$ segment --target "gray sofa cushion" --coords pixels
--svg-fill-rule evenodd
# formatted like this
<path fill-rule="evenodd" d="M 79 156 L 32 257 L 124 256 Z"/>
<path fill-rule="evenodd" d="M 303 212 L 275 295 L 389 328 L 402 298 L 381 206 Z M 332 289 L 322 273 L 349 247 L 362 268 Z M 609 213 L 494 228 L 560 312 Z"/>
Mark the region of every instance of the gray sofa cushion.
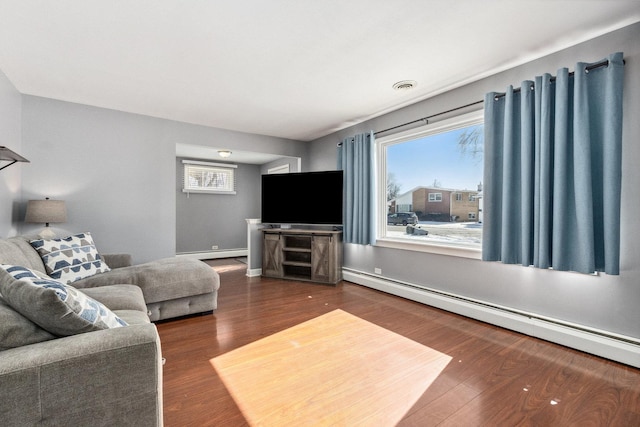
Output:
<path fill-rule="evenodd" d="M 133 265 L 132 255 L 123 253 L 114 253 L 112 254 L 101 254 L 102 259 L 104 260 L 111 269 L 125 267 Z"/>
<path fill-rule="evenodd" d="M 45 276 L 41 277 L 34 272 L 23 267 L 0 265 L 0 293 L 6 302 L 23 315 L 44 329 L 54 334 L 63 336 L 70 335 L 122 326 L 126 326 L 126 322 L 120 319 L 104 305 L 84 294 L 71 286 L 57 282 Z"/>
<path fill-rule="evenodd" d="M 138 286 L 126 284 L 121 284 L 92 288 L 86 288 L 82 290 L 84 294 L 98 301 L 116 313 L 120 310 L 135 310 L 146 314 L 148 310 L 145 304 L 144 298 L 141 290 Z"/>
<path fill-rule="evenodd" d="M 142 289 L 146 304 L 177 299 L 202 294 L 210 294 L 220 288 L 219 280 L 212 280 L 217 276 L 210 266 L 199 260 L 173 257 L 128 267 L 114 269 L 107 273 L 92 276 L 73 283 L 74 286 L 80 289 L 116 284 L 133 284 L 138 286 Z"/>
<path fill-rule="evenodd" d="M 82 292 L 100 302 L 109 308 L 120 318 L 130 325 L 150 323 L 140 287 L 132 285 L 114 285 L 104 287 L 87 289 Z M 57 338 L 58 337 L 43 329 L 19 313 L 9 305 L 0 297 L 0 351 L 21 346 L 45 341 Z"/>
<path fill-rule="evenodd" d="M 129 326 L 135 325 L 150 324 L 151 322 L 148 317 L 146 313 L 136 310 L 115 310 L 114 312 L 121 318 L 127 322 Z"/>
<path fill-rule="evenodd" d="M 23 266 L 46 274 L 46 269 L 39 255 L 28 242 L 29 237 L 15 237 L 7 239 L 0 239 L 0 263 Z"/>
<path fill-rule="evenodd" d="M 56 336 L 48 332 L 26 318 L 16 311 L 1 298 L 0 299 L 0 351 L 25 345 L 46 341 L 56 338 Z"/>

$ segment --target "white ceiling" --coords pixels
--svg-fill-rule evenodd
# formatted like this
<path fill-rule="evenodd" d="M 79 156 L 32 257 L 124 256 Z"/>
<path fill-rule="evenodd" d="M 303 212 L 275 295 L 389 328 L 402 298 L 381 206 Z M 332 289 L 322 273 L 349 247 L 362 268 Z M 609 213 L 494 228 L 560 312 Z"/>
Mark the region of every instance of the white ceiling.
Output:
<path fill-rule="evenodd" d="M 21 93 L 51 98 L 221 128 L 307 141 L 509 68 L 640 20 L 640 0 L 627 0 L 209 0 L 0 0 L 0 68 Z M 391 85 L 405 78 L 418 81 L 416 90 L 395 92 Z"/>
<path fill-rule="evenodd" d="M 229 150 L 223 147 L 213 147 L 181 143 L 176 143 L 176 156 L 185 158 L 217 160 L 223 162 L 227 162 L 262 165 L 276 160 L 284 158 L 284 156 L 274 154 L 237 150 Z M 231 155 L 225 159 L 219 155 L 218 150 L 231 151 Z"/>

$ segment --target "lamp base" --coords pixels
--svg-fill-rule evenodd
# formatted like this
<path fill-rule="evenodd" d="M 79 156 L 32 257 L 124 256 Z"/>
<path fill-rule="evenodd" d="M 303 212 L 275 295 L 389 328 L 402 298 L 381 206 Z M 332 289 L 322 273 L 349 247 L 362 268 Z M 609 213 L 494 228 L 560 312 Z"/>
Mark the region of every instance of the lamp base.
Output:
<path fill-rule="evenodd" d="M 48 240 L 56 238 L 56 234 L 50 227 L 46 227 L 40 231 L 38 235 L 40 238 Z"/>

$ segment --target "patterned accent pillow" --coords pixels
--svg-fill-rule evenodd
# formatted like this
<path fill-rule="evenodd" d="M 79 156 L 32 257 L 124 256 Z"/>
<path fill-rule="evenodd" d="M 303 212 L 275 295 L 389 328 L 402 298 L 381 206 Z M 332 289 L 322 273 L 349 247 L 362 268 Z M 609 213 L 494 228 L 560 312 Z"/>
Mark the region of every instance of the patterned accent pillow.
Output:
<path fill-rule="evenodd" d="M 42 259 L 48 274 L 52 279 L 61 281 L 68 284 L 84 278 L 92 276 L 99 273 L 110 271 L 109 267 L 102 259 L 96 248 L 93 240 L 91 234 L 87 232 L 63 238 L 53 239 L 43 239 L 33 240 L 29 242 L 34 249 L 38 252 Z"/>
<path fill-rule="evenodd" d="M 0 264 L 0 269 L 9 274 L 0 274 L 0 293 L 5 301 L 18 312 L 47 331 L 56 335 L 65 336 L 105 329 L 127 326 L 127 323 L 102 304 L 69 285 L 65 285 L 46 276 L 41 276 L 36 272 L 24 267 Z"/>

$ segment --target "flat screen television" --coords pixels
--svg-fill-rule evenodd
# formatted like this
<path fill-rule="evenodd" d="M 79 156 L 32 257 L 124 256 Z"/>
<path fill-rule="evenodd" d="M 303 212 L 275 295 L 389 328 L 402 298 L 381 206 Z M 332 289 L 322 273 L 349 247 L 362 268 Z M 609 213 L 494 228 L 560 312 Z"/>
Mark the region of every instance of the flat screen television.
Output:
<path fill-rule="evenodd" d="M 262 175 L 261 212 L 261 221 L 266 224 L 287 225 L 342 225 L 343 189 L 343 171 L 323 171 L 321 172 L 312 172 Z"/>

